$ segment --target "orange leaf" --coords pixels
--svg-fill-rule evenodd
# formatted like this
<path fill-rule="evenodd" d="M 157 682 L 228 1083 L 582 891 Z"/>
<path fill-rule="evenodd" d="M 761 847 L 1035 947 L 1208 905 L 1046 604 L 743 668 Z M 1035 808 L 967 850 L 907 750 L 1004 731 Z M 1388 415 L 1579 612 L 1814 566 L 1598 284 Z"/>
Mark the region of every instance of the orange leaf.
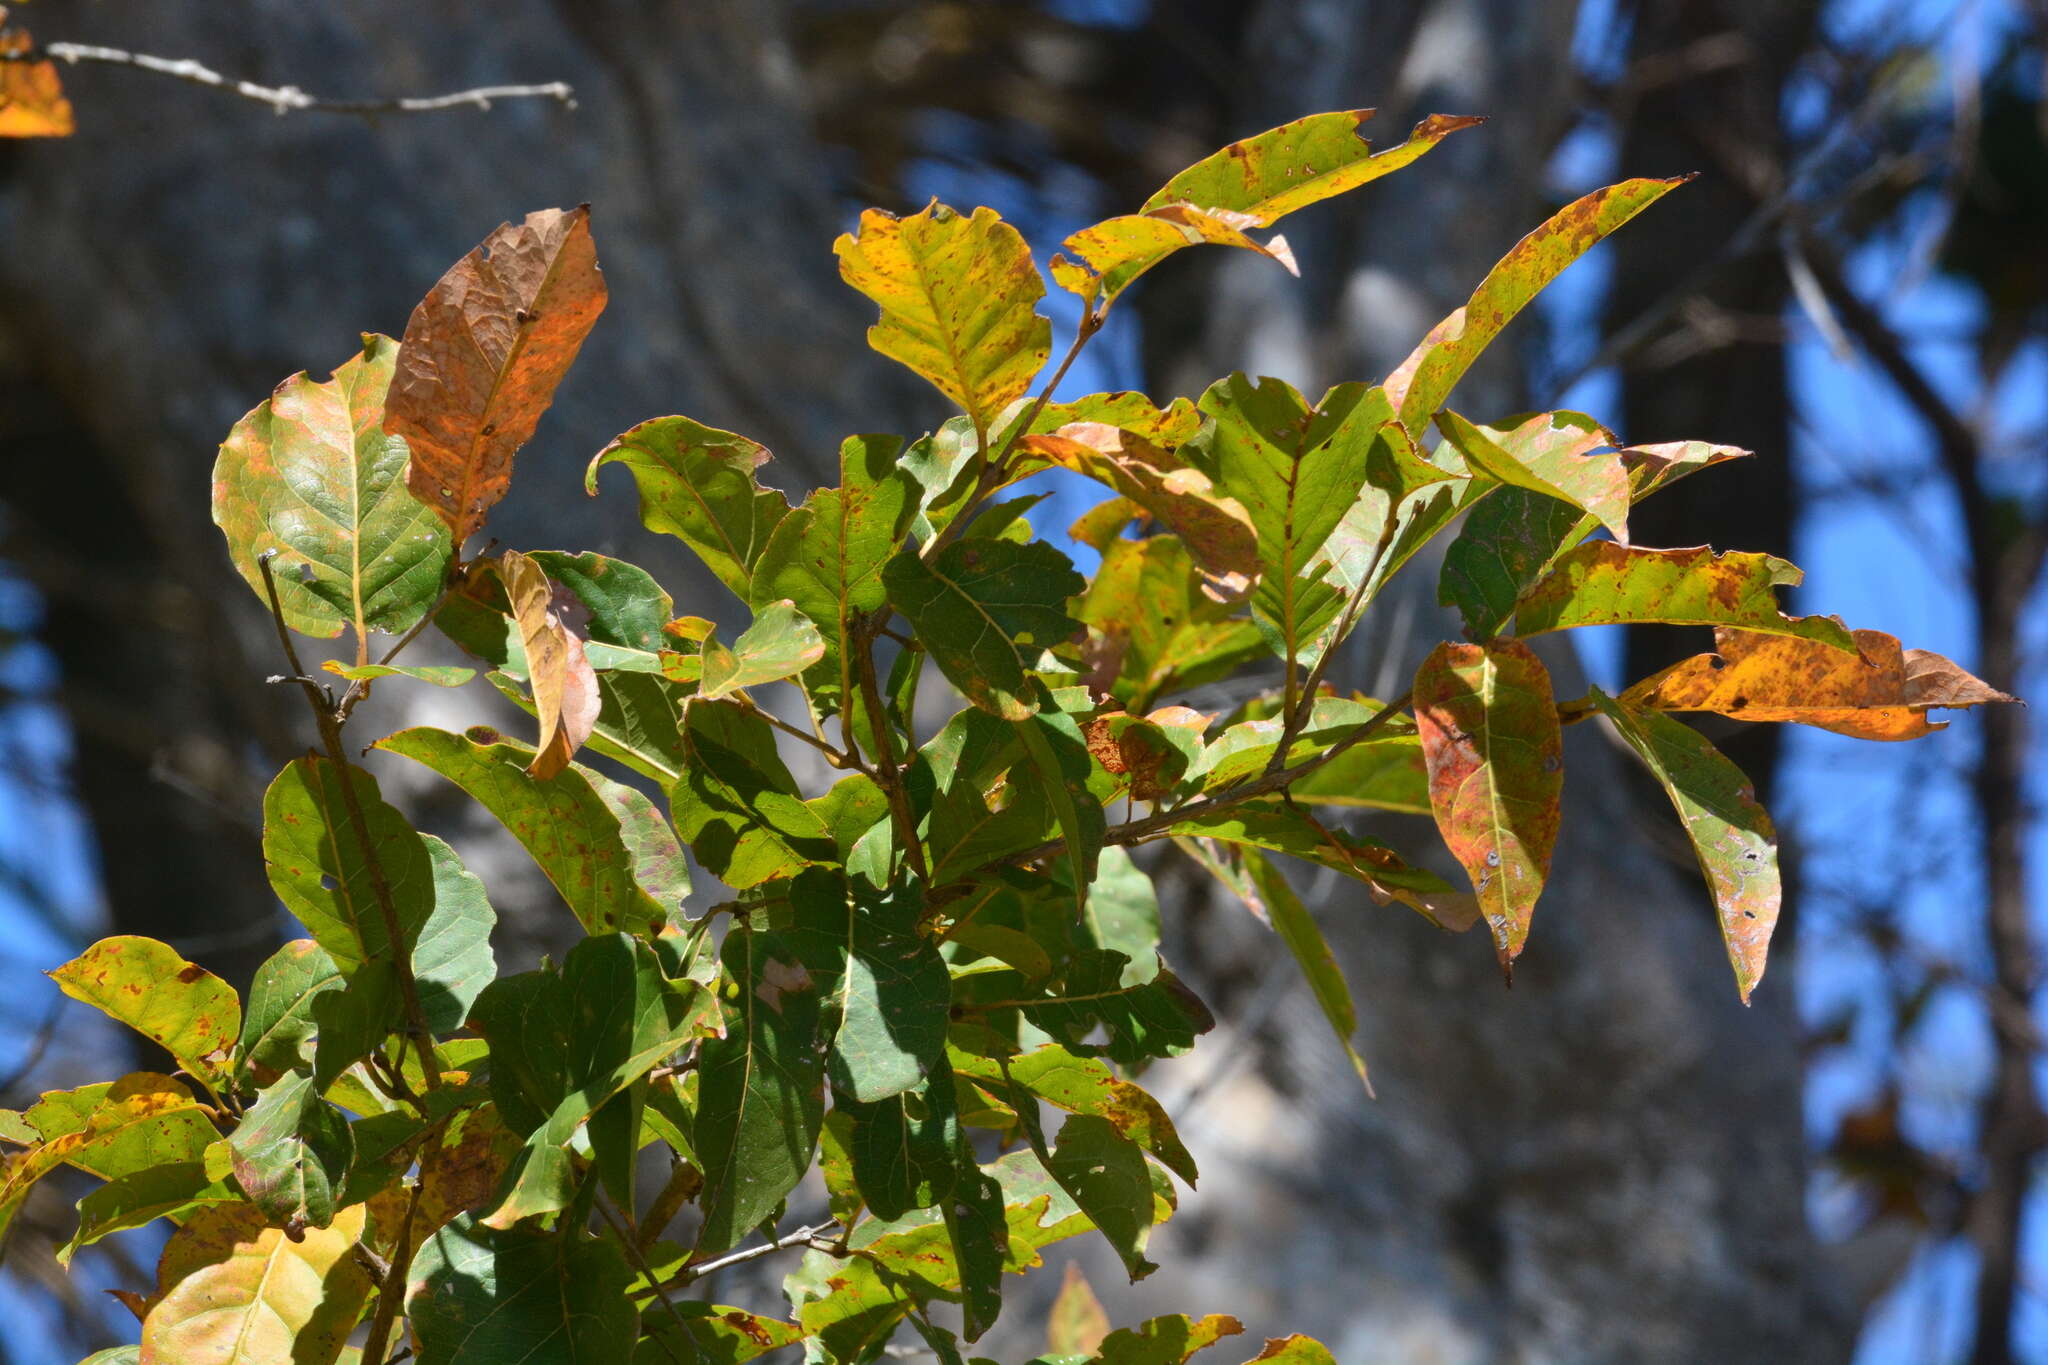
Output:
<path fill-rule="evenodd" d="M 581 640 L 561 622 L 553 606 L 554 591 L 544 571 L 533 560 L 515 551 L 502 553 L 498 570 L 527 655 L 530 684 L 540 729 L 537 751 L 526 772 L 533 777 L 547 780 L 561 772 L 592 731 L 601 703 L 595 673 L 586 659 Z"/>
<path fill-rule="evenodd" d="M 1559 826 L 1562 783 L 1562 742 L 1548 672 L 1527 645 L 1511 639 L 1482 645 L 1440 644 L 1416 674 L 1413 705 L 1429 774 L 1432 811 L 1447 846 L 1468 872 L 1504 968 L 1522 951 L 1535 905 L 1548 874 Z"/>
<path fill-rule="evenodd" d="M 521 226 L 503 225 L 444 275 L 414 311 L 407 325 L 395 374 L 386 401 L 384 430 L 404 436 L 412 448 L 408 487 L 449 525 L 458 546 L 481 526 L 508 488 L 513 457 L 529 438 L 608 297 L 588 228 L 588 209 L 534 211 Z"/>
<path fill-rule="evenodd" d="M 59 137 L 71 135 L 75 129 L 72 107 L 64 95 L 55 64 L 49 61 L 5 61 L 0 61 L 0 137 Z M 19 30 L 0 34 L 0 57 L 11 58 L 32 50 L 28 34 Z M 0 6 L 0 22 L 5 20 L 6 10 Z"/>
<path fill-rule="evenodd" d="M 1852 631 L 1860 656 L 1812 641 L 1721 627 L 1716 633 L 1717 653 L 1696 655 L 1635 684 L 1621 699 L 1626 706 L 1647 710 L 1710 711 L 1745 720 L 1801 723 L 1862 739 L 1892 741 L 1915 739 L 1945 727 L 1945 722 L 1930 722 L 1924 713 L 1933 708 L 1969 708 L 1988 702 L 2011 702 L 2016 699 L 1992 688 L 1942 656 L 1923 650 L 1903 650 L 1897 638 L 1874 630 Z"/>

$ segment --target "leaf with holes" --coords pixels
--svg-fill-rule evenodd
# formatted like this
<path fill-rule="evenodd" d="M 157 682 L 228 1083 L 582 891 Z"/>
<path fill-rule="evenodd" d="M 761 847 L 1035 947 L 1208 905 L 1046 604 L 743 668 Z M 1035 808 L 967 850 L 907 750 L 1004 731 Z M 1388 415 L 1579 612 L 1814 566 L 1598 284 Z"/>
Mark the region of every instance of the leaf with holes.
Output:
<path fill-rule="evenodd" d="M 588 208 L 531 212 L 521 225 L 503 224 L 444 275 L 415 309 L 408 322 L 384 411 L 383 430 L 406 439 L 413 452 L 406 483 L 448 525 L 458 546 L 480 528 L 509 485 L 514 455 L 530 438 L 608 297 L 588 227 Z"/>
<path fill-rule="evenodd" d="M 1471 879 L 1504 969 L 1509 969 L 1525 943 L 1532 912 L 1546 880 L 1557 836 L 1563 778 L 1561 735 L 1549 675 L 1531 650 L 1516 640 L 1483 645 L 1439 644 L 1415 675 L 1414 708 L 1429 773 L 1431 804 L 1440 833 Z"/>
<path fill-rule="evenodd" d="M 1745 1005 L 1763 974 L 1771 936 L 1778 918 L 1782 897 L 1775 828 L 1744 773 L 1695 729 L 1656 711 L 1635 711 L 1594 688 L 1590 699 L 1660 782 L 1676 807 L 1712 894 L 1724 942 Z"/>
<path fill-rule="evenodd" d="M 261 599 L 268 600 L 260 560 L 272 554 L 271 567 L 287 624 L 303 634 L 330 638 L 349 626 L 364 640 L 372 629 L 403 633 L 419 620 L 439 593 L 453 549 L 446 526 L 405 485 L 410 450 L 402 436 L 384 433 L 381 424 L 400 349 L 388 336 L 365 335 L 363 348 L 324 381 L 313 381 L 303 372 L 282 382 L 268 399 L 237 423 L 222 444 L 213 470 L 213 519 L 225 535 L 232 561 Z"/>
<path fill-rule="evenodd" d="M 834 244 L 842 278 L 881 307 L 881 320 L 867 333 L 871 347 L 922 375 L 964 411 L 977 432 L 993 432 L 1005 406 L 1023 396 L 1050 353 L 1050 322 L 1033 308 L 1045 289 L 1025 239 L 991 209 L 979 208 L 966 217 L 935 201 L 920 213 L 901 218 L 873 208 L 863 213 L 856 233 L 842 235 Z"/>

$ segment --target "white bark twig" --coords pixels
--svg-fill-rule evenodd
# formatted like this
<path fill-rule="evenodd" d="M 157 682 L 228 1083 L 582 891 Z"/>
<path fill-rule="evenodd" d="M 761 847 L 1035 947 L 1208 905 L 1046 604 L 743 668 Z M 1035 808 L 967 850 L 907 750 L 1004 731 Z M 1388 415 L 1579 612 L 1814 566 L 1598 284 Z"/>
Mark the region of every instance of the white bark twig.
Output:
<path fill-rule="evenodd" d="M 203 86 L 270 106 L 279 115 L 295 112 L 322 112 L 369 116 L 391 113 L 424 113 L 468 106 L 488 110 L 496 100 L 539 98 L 554 99 L 570 109 L 577 107 L 572 86 L 560 81 L 542 84 L 485 86 L 438 95 L 381 99 L 339 99 L 313 95 L 296 86 L 266 86 L 223 75 L 195 60 L 167 58 L 107 47 L 55 41 L 30 51 L 0 54 L 0 61 L 61 61 L 74 66 L 80 62 L 131 67 Z"/>

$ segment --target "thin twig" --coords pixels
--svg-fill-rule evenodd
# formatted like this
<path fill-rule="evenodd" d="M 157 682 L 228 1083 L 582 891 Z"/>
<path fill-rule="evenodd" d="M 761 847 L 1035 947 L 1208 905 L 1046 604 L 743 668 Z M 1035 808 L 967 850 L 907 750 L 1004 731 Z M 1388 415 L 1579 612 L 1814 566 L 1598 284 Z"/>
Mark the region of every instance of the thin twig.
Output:
<path fill-rule="evenodd" d="M 856 755 L 839 749 L 821 737 L 785 722 L 741 691 L 735 698 L 743 702 L 773 727 L 821 752 L 832 767 L 843 770 L 850 769 L 873 777 L 873 771 Z"/>
<path fill-rule="evenodd" d="M 434 96 L 375 99 L 340 99 L 313 95 L 295 86 L 267 86 L 225 76 L 193 59 L 172 59 L 108 47 L 55 41 L 32 51 L 0 55 L 0 61 L 31 62 L 44 60 L 122 66 L 142 70 L 265 104 L 279 115 L 296 112 L 318 112 L 368 116 L 433 112 L 465 107 L 489 110 L 494 101 L 537 98 L 552 99 L 571 109 L 577 107 L 572 87 L 564 82 L 478 87 Z"/>
<path fill-rule="evenodd" d="M 894 738 L 881 694 L 873 658 L 871 629 L 866 626 L 854 632 L 854 658 L 858 684 L 875 742 L 875 777 L 887 797 L 898 840 L 913 872 L 920 882 L 929 882 L 929 871 L 895 755 Z M 871 622 L 886 615 L 886 608 L 867 620 Z"/>
<path fill-rule="evenodd" d="M 613 1208 L 609 1199 L 600 1196 L 595 1202 L 595 1207 L 616 1235 L 633 1267 L 646 1281 L 682 1334 L 685 1340 L 689 1340 L 688 1326 L 664 1287 L 658 1283 L 635 1230 L 621 1213 Z M 666 1356 L 682 1365 L 674 1348 L 665 1341 L 658 1340 Z"/>
<path fill-rule="evenodd" d="M 804 1226 L 774 1241 L 692 1266 L 686 1266 L 659 1288 L 668 1289 L 681 1288 L 718 1271 L 799 1246 L 826 1251 L 835 1250 L 830 1241 L 821 1242 L 822 1235 L 838 1226 L 838 1219 L 829 1219 L 822 1223 Z"/>
<path fill-rule="evenodd" d="M 409 1252 L 411 1230 L 424 1187 L 422 1182 L 412 1186 L 388 1271 L 379 1286 L 378 1302 L 360 1358 L 366 1365 L 384 1365 L 389 1348 L 389 1338 L 404 1296 L 403 1289 L 411 1258 Z"/>

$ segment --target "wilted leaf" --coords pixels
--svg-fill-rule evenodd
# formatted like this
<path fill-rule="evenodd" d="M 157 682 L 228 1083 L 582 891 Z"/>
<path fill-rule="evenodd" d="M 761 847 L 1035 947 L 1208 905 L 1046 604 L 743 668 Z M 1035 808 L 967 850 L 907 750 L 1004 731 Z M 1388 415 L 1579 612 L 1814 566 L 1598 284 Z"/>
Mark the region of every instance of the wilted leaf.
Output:
<path fill-rule="evenodd" d="M 783 936 L 737 928 L 727 936 L 720 955 L 729 985 L 725 1036 L 706 1040 L 699 1050 L 699 1100 L 695 1138 L 705 1185 L 699 1201 L 703 1219 L 697 1253 L 714 1254 L 731 1248 L 781 1203 L 809 1169 L 823 1115 L 824 1074 L 819 991 L 796 950 Z"/>
<path fill-rule="evenodd" d="M 730 651 L 717 644 L 715 635 L 707 637 L 702 646 L 703 667 L 697 696 L 703 700 L 714 700 L 751 687 L 790 678 L 824 657 L 826 645 L 816 626 L 787 599 L 758 607 L 754 622 L 738 637 Z"/>
<path fill-rule="evenodd" d="M 458 546 L 479 528 L 508 488 L 514 454 L 527 442 L 608 297 L 589 232 L 587 207 L 531 212 L 522 225 L 503 224 L 442 277 L 411 314 L 385 408 L 383 430 L 405 437 L 413 452 L 407 484 L 451 529 Z"/>
<path fill-rule="evenodd" d="M 365 1209 L 361 1204 L 337 1214 L 331 1227 L 308 1230 L 296 1241 L 279 1228 L 267 1227 L 249 1206 L 224 1205 L 197 1211 L 166 1247 L 160 1274 L 169 1272 L 142 1325 L 141 1360 L 172 1365 L 332 1365 L 342 1350 L 372 1287 L 370 1277 L 351 1254 L 364 1229 Z"/>
<path fill-rule="evenodd" d="M 1318 1004 L 1369 1097 L 1372 1093 L 1366 1062 L 1352 1041 L 1357 1029 L 1357 1016 L 1348 987 L 1332 952 L 1305 904 L 1271 862 L 1253 849 L 1241 855 L 1244 866 L 1262 898 L 1269 921 L 1299 965 Z"/>
<path fill-rule="evenodd" d="M 1712 894 L 1725 945 L 1745 1005 L 1764 972 L 1767 952 L 1782 900 L 1775 828 L 1745 775 L 1694 728 L 1662 714 L 1632 710 L 1594 688 L 1590 699 L 1661 783 L 1677 809 Z"/>
<path fill-rule="evenodd" d="M 374 746 L 414 759 L 459 786 L 501 821 L 547 875 L 589 934 L 626 930 L 652 936 L 668 923 L 689 886 L 654 874 L 672 866 L 668 858 L 639 856 L 627 825 L 599 794 L 583 770 L 573 765 L 545 780 L 528 774 L 531 752 L 480 726 L 463 737 L 424 726 L 389 735 Z M 631 805 L 651 807 L 646 798 L 631 792 Z"/>
<path fill-rule="evenodd" d="M 1268 226 L 1286 214 L 1347 191 L 1414 162 L 1451 133 L 1483 122 L 1482 118 L 1432 115 L 1417 124 L 1407 141 L 1377 154 L 1355 130 L 1374 110 L 1314 114 L 1229 145 L 1173 177 L 1142 206 L 1146 212 L 1182 201 L 1207 209 L 1226 209 L 1250 215 L 1259 225 Z"/>
<path fill-rule="evenodd" d="M 1047 544 L 976 540 L 956 542 L 944 548 L 930 565 L 913 552 L 898 553 L 882 571 L 890 602 L 903 612 L 945 676 L 974 704 L 1007 720 L 1021 720 L 1038 710 L 1029 673 L 1044 652 L 1067 639 L 1081 627 L 1065 613 L 1065 602 L 1087 586 L 1065 555 Z"/>
<path fill-rule="evenodd" d="M 540 726 L 540 736 L 528 775 L 545 780 L 563 771 L 593 729 L 600 708 L 596 677 L 586 658 L 581 639 L 563 624 L 554 608 L 554 590 L 541 566 L 519 552 L 507 550 L 499 557 L 498 568 L 526 658 L 528 679 Z"/>
<path fill-rule="evenodd" d="M 347 1117 L 321 1097 L 310 1073 L 291 1072 L 262 1092 L 230 1138 L 236 1180 L 268 1220 L 293 1230 L 328 1227 L 336 1219 L 341 1185 L 356 1151 Z"/>
<path fill-rule="evenodd" d="M 1967 708 L 1990 702 L 2014 701 L 1936 653 L 1902 649 L 1897 638 L 1871 629 L 1851 632 L 1859 653 L 1851 654 L 1822 643 L 1722 627 L 1716 631 L 1717 653 L 1695 655 L 1631 686 L 1621 698 L 1622 704 L 1636 710 L 1711 711 L 1748 721 L 1797 722 L 1866 740 L 1910 740 L 1946 727 L 1944 722 L 1930 722 L 1925 713 L 1936 708 Z"/>
<path fill-rule="evenodd" d="M 187 1071 L 210 1085 L 225 1080 L 226 1062 L 242 1025 L 241 1005 L 232 988 L 208 971 L 186 960 L 172 947 L 148 937 L 122 935 L 99 941 L 74 960 L 48 973 L 64 994 L 93 1006 L 163 1047 Z"/>
<path fill-rule="evenodd" d="M 1471 879 L 1505 970 L 1524 947 L 1532 911 L 1547 877 L 1558 828 L 1563 777 L 1561 735 L 1549 677 L 1536 655 L 1517 640 L 1484 645 L 1439 644 L 1415 675 L 1414 709 L 1429 771 L 1432 809 L 1445 842 Z"/>
<path fill-rule="evenodd" d="M 1219 495 L 1206 475 L 1140 435 L 1093 421 L 1065 425 L 1053 436 L 1026 436 L 1022 447 L 1060 466 L 1102 482 L 1132 501 L 1182 541 L 1208 581 L 1213 596 L 1220 601 L 1234 601 L 1244 596 L 1261 567 L 1257 534 L 1243 506 L 1236 499 Z"/>
<path fill-rule="evenodd" d="M 583 1235 L 573 1229 L 544 1230 L 537 1227 L 495 1232 L 462 1216 L 438 1231 L 421 1248 L 407 1276 L 406 1313 L 419 1342 L 422 1365 L 502 1365 L 510 1361 L 548 1362 L 552 1365 L 617 1365 L 631 1359 L 639 1316 L 627 1292 L 634 1275 L 616 1241 Z"/>
<path fill-rule="evenodd" d="M 776 528 L 791 510 L 784 494 L 757 484 L 754 471 L 771 457 L 765 448 L 748 439 L 677 415 L 644 422 L 623 433 L 593 459 L 586 474 L 586 489 L 594 495 L 599 468 L 608 463 L 623 463 L 632 474 L 640 494 L 642 523 L 649 529 L 681 538 L 742 601 L 752 601 L 752 578 Z"/>
<path fill-rule="evenodd" d="M 67 137 L 76 130 L 72 108 L 65 96 L 54 62 L 47 61 L 0 60 L 0 137 Z M 30 36 L 22 30 L 0 33 L 0 58 L 17 58 L 32 50 Z"/>
<path fill-rule="evenodd" d="M 1406 428 L 1419 434 L 1471 365 L 1514 316 L 1577 258 L 1690 176 L 1671 179 L 1635 179 L 1592 192 L 1568 205 L 1524 238 L 1495 265 L 1468 301 L 1438 324 L 1386 381 L 1387 392 Z"/>
<path fill-rule="evenodd" d="M 868 331 L 870 345 L 928 379 L 966 413 L 978 433 L 994 431 L 1005 406 L 1023 396 L 1050 353 L 1050 322 L 1033 309 L 1045 290 L 1029 248 L 1020 234 L 989 208 L 979 208 L 968 218 L 935 201 L 924 210 L 903 219 L 873 208 L 863 213 L 856 233 L 843 235 L 833 245 L 843 279 L 881 306 L 881 321 Z"/>
<path fill-rule="evenodd" d="M 437 596 L 453 549 L 445 526 L 406 488 L 407 441 L 380 428 L 400 348 L 388 337 L 365 334 L 363 349 L 320 383 L 301 373 L 281 383 L 272 396 L 237 423 L 219 450 L 212 481 L 213 519 L 225 535 L 233 564 L 259 596 L 267 600 L 260 559 L 274 552 L 271 567 L 287 624 L 307 636 L 332 637 L 349 625 L 364 639 L 372 629 L 402 633 L 416 623 Z M 0 63 L 0 80 L 15 67 Z"/>
<path fill-rule="evenodd" d="M 1548 576 L 1524 592 L 1513 621 L 1521 636 L 1588 625 L 1660 623 L 1687 625 L 1721 625 L 1821 642 L 1852 653 L 1856 648 L 1846 628 L 1837 619 L 1820 616 L 1790 618 L 1778 611 L 1775 588 L 1798 585 L 1804 574 L 1789 562 L 1770 555 L 1733 551 L 1717 553 L 1709 548 L 1658 550 L 1597 541 L 1583 544 L 1562 556 Z"/>
<path fill-rule="evenodd" d="M 1562 412 L 1537 414 L 1504 428 L 1481 427 L 1447 410 L 1436 414 L 1437 427 L 1470 466 L 1503 484 L 1563 500 L 1595 516 L 1625 546 L 1628 540 L 1627 517 L 1631 501 L 1629 479 L 1612 434 L 1582 414 Z"/>

